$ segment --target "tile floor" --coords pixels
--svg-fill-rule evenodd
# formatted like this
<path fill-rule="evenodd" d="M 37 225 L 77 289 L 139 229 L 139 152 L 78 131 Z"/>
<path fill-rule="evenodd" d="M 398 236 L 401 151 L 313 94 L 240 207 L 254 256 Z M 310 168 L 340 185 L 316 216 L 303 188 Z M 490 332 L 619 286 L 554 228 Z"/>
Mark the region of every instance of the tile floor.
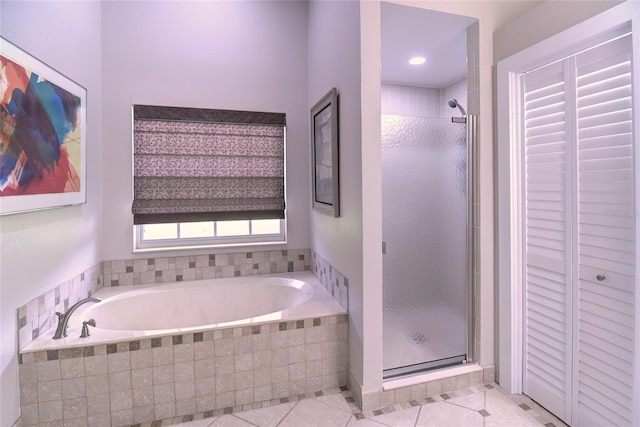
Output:
<path fill-rule="evenodd" d="M 182 427 L 301 427 L 305 426 L 314 427 L 350 427 L 354 426 L 365 427 L 403 426 L 490 427 L 494 426 L 517 427 L 538 427 L 542 425 L 549 427 L 561 427 L 566 425 L 524 395 L 510 395 L 493 382 L 424 399 L 386 407 L 374 411 L 360 412 L 351 394 L 345 387 L 317 393 L 312 397 L 305 396 L 277 401 L 263 402 L 260 408 L 241 411 L 203 418 L 202 414 L 198 416 L 167 420 L 161 423 L 156 422 L 151 425 L 155 427 L 173 424 Z"/>

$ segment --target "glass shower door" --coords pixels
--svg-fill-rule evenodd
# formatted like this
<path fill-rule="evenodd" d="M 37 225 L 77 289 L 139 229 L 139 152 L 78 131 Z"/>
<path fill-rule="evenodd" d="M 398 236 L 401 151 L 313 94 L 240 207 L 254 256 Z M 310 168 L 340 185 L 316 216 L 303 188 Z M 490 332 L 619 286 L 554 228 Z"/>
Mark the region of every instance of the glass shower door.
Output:
<path fill-rule="evenodd" d="M 469 295 L 467 227 L 467 153 L 466 126 L 462 123 L 453 123 L 448 119 L 382 115 L 382 173 L 383 257 L 383 339 L 384 343 L 383 364 L 385 378 L 412 372 L 459 363 L 467 359 L 468 333 L 468 301 Z"/>

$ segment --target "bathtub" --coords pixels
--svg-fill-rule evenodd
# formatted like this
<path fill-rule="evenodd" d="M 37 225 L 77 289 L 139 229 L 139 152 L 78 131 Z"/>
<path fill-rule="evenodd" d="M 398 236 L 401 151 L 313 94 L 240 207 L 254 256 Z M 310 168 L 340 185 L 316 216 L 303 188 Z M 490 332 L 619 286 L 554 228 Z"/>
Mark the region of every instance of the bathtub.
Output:
<path fill-rule="evenodd" d="M 314 296 L 314 286 L 306 282 L 293 278 L 271 277 L 262 277 L 258 279 L 251 277 L 206 280 L 194 282 L 181 282 L 138 290 L 127 290 L 123 293 L 104 298 L 101 303 L 90 306 L 82 312 L 83 318 L 94 318 L 99 329 L 142 331 L 161 331 L 165 333 L 194 330 L 201 328 L 207 329 L 246 324 L 253 324 L 287 318 L 293 308 L 303 304 Z"/>
<path fill-rule="evenodd" d="M 94 296 L 103 301 L 82 305 L 71 317 L 68 338 L 52 340 L 55 327 L 48 330 L 20 351 L 19 362 L 21 409 L 25 426 L 61 421 L 63 425 L 129 425 L 165 420 L 204 418 L 275 403 L 292 396 L 311 395 L 346 385 L 348 321 L 346 312 L 309 271 L 284 274 L 182 282 L 159 285 L 102 288 Z M 82 322 L 93 318 L 96 322 L 88 338 L 79 338 Z"/>
<path fill-rule="evenodd" d="M 344 314 L 346 312 L 324 288 L 320 282 L 308 271 L 282 274 L 234 277 L 170 283 L 157 285 L 146 285 L 107 287 L 101 289 L 92 296 L 101 299 L 100 303 L 88 303 L 80 307 L 72 316 L 69 322 L 68 337 L 56 340 L 51 339 L 55 326 L 50 333 L 45 333 L 21 350 L 22 353 L 42 350 L 59 349 L 116 342 L 130 339 L 171 335 L 181 333 L 257 325 L 272 322 L 282 322 Z M 90 337 L 80 338 L 82 322 L 93 318 L 97 325 L 89 329 Z"/>

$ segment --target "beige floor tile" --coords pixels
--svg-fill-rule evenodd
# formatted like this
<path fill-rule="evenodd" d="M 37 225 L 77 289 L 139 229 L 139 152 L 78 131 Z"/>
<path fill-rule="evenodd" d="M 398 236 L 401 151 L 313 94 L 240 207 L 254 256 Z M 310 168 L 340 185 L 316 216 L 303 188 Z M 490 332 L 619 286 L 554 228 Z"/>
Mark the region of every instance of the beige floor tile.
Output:
<path fill-rule="evenodd" d="M 254 427 L 253 424 L 236 417 L 236 416 L 229 414 L 220 417 L 211 423 L 209 427 Z"/>
<path fill-rule="evenodd" d="M 211 425 L 215 420 L 215 418 L 207 418 L 205 419 L 197 420 L 173 425 L 172 427 L 207 427 Z"/>
<path fill-rule="evenodd" d="M 264 408 L 252 410 L 244 412 L 235 413 L 234 415 L 259 427 L 276 427 L 288 413 L 293 409 L 297 402 L 290 402 L 271 406 Z"/>
<path fill-rule="evenodd" d="M 366 413 L 368 418 L 362 418 L 362 413 L 357 417 L 353 413 L 356 409 L 350 407 L 341 393 L 329 394 L 315 398 L 311 398 L 223 416 L 216 419 L 212 418 L 179 424 L 183 427 L 256 427 L 344 427 L 404 427 L 422 426 L 447 427 L 539 427 L 551 420 L 557 427 L 564 426 L 558 420 L 525 396 L 508 394 L 494 383 L 491 388 L 480 386 L 449 394 L 453 398 L 444 400 L 440 396 L 436 396 L 436 402 L 413 407 L 396 405 L 395 410 L 378 415 L 373 415 L 373 411 Z M 524 402 L 532 409 L 526 410 L 519 406 Z"/>
<path fill-rule="evenodd" d="M 321 402 L 317 399 L 304 399 L 298 402 L 288 415 L 283 420 L 278 427 L 326 427 L 345 426 L 352 416 L 352 414 L 343 410 L 335 408 L 331 406 Z"/>
<path fill-rule="evenodd" d="M 448 402 L 436 402 L 423 406 L 417 421 L 416 427 L 440 427 L 444 426 L 451 427 L 483 427 L 485 418 L 476 411 L 447 403 Z"/>
<path fill-rule="evenodd" d="M 351 413 L 352 411 L 342 394 L 334 394 L 332 395 L 327 395 L 318 397 L 314 399 L 325 404 L 337 409 Z"/>
<path fill-rule="evenodd" d="M 347 424 L 346 427 L 389 427 L 388 425 L 380 423 L 376 421 L 371 419 L 365 418 L 359 420 L 354 416 L 353 415 Z"/>
<path fill-rule="evenodd" d="M 447 403 L 454 404 L 460 406 L 477 411 L 485 409 L 485 394 L 483 391 L 472 394 L 447 400 Z"/>
<path fill-rule="evenodd" d="M 383 414 L 373 417 L 373 420 L 389 426 L 398 427 L 411 427 L 415 426 L 421 408 L 420 406 L 417 406 L 406 409 Z"/>
<path fill-rule="evenodd" d="M 485 410 L 490 414 L 486 419 L 485 427 L 496 426 L 510 426 L 517 427 L 524 426 L 539 427 L 540 423 L 535 418 L 520 407 L 506 395 L 494 390 L 490 390 L 486 392 L 486 403 Z"/>

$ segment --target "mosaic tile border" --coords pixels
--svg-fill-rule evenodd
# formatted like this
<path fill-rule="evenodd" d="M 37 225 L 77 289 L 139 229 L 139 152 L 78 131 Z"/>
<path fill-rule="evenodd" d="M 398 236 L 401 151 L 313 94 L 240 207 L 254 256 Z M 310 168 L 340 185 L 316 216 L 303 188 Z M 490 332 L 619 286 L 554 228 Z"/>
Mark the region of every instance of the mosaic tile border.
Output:
<path fill-rule="evenodd" d="M 183 334 L 161 336 L 108 344 L 99 344 L 92 346 L 75 347 L 55 350 L 44 350 L 19 354 L 18 363 L 24 365 L 55 360 L 61 360 L 129 352 L 153 348 L 173 346 L 183 344 L 191 344 L 201 342 L 250 336 L 323 326 L 344 324 L 348 322 L 348 314 L 339 315 L 263 324 L 259 325 L 238 327 Z M 341 339 L 346 339 L 346 331 L 336 336 Z"/>
<path fill-rule="evenodd" d="M 462 397 L 489 390 L 495 389 L 532 416 L 542 425 L 546 427 L 567 427 L 564 423 L 527 396 L 522 394 L 509 394 L 496 383 L 484 383 L 466 388 L 445 393 L 440 393 L 426 398 L 408 400 L 404 402 L 382 406 L 377 409 L 365 411 L 361 411 L 355 399 L 352 395 L 350 391 L 343 392 L 346 401 L 349 405 L 357 420 L 365 418 L 375 420 L 377 416 L 384 414 L 402 410 L 417 406 L 422 406 L 437 402 L 440 402 Z M 485 409 L 477 411 L 485 418 L 491 415 Z"/>
<path fill-rule="evenodd" d="M 348 292 L 349 280 L 339 271 L 324 259 L 316 252 L 311 249 L 311 272 L 315 275 L 325 288 L 344 309 L 348 311 Z"/>
<path fill-rule="evenodd" d="M 55 327 L 57 320 L 54 312 L 64 312 L 79 300 L 89 297 L 103 287 L 102 274 L 102 264 L 97 264 L 74 277 L 58 285 L 44 294 L 37 297 L 17 309 L 17 317 L 19 348 L 23 348 L 50 328 Z"/>
<path fill-rule="evenodd" d="M 242 405 L 201 413 L 156 421 L 149 423 L 134 424 L 129 427 L 160 427 L 178 424 L 210 418 L 217 417 L 227 414 L 237 413 L 251 410 L 265 408 L 276 405 L 324 396 L 340 394 L 344 396 L 346 385 L 339 388 L 332 388 L 293 396 L 284 398 L 267 400 L 260 402 L 256 402 L 252 404 Z"/>
<path fill-rule="evenodd" d="M 273 251 L 258 251 L 188 256 L 161 257 L 103 261 L 103 282 L 106 287 L 119 286 L 163 284 L 178 281 L 186 281 L 280 273 L 309 271 L 311 264 L 310 249 L 289 249 Z"/>

